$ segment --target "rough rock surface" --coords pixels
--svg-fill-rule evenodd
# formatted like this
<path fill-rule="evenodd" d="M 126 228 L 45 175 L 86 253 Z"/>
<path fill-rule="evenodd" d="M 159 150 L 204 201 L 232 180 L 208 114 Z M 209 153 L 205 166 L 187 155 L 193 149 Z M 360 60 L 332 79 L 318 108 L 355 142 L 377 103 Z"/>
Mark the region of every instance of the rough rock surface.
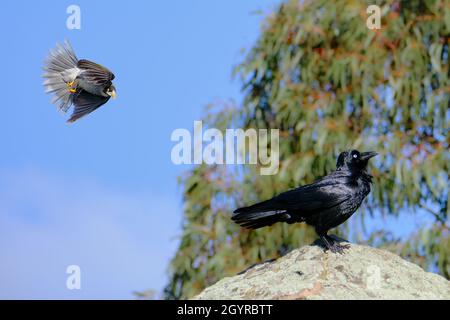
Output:
<path fill-rule="evenodd" d="M 329 252 L 324 253 L 322 248 L 316 245 L 306 246 L 291 252 L 275 261 L 267 262 L 251 267 L 244 272 L 235 276 L 226 278 L 207 288 L 193 299 L 450 299 L 450 281 L 438 275 L 426 272 L 418 266 L 403 259 L 396 255 L 389 252 L 369 247 L 352 244 L 342 255 Z"/>

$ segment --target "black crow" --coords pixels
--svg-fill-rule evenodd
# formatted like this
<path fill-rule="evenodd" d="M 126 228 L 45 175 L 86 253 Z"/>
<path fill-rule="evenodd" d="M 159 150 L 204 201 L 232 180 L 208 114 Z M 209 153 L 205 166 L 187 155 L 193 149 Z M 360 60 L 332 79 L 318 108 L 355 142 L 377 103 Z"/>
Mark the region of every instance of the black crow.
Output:
<path fill-rule="evenodd" d="M 339 244 L 331 237 L 327 235 L 328 231 L 346 221 L 359 207 L 365 197 L 369 194 L 372 177 L 367 171 L 368 160 L 378 154 L 374 152 L 360 152 L 356 150 L 342 152 L 338 157 L 335 171 L 311 184 L 298 187 L 278 195 L 269 200 L 235 210 L 231 219 L 243 227 L 250 229 L 256 229 L 271 225 L 277 222 L 285 222 L 290 223 L 305 222 L 309 225 L 313 226 L 327 249 L 335 253 L 342 253 L 348 246 Z"/>

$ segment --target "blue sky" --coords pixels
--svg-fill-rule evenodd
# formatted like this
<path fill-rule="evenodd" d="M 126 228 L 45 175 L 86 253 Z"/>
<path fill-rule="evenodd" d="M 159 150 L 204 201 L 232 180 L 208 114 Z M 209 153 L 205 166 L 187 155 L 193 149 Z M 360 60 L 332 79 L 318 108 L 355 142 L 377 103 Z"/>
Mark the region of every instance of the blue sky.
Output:
<path fill-rule="evenodd" d="M 242 60 L 241 49 L 250 47 L 257 37 L 262 17 L 253 12 L 272 8 L 276 1 L 131 1 L 129 5 L 108 1 L 42 1 L 38 4 L 27 1 L 11 1 L 3 3 L 0 18 L 3 45 L 0 54 L 4 76 L 0 78 L 2 93 L 2 116 L 0 120 L 0 141 L 2 150 L 0 163 L 0 298 L 58 298 L 63 299 L 94 298 L 133 299 L 132 291 L 149 289 L 160 290 L 166 282 L 167 265 L 176 248 L 181 218 L 181 191 L 176 179 L 187 167 L 173 165 L 170 159 L 171 148 L 170 133 L 177 128 L 192 129 L 193 121 L 200 119 L 205 104 L 218 99 L 240 99 L 239 83 L 231 78 L 232 67 Z M 93 60 L 111 69 L 115 73 L 118 98 L 72 126 L 65 123 L 66 117 L 56 111 L 42 87 L 42 64 L 49 50 L 65 39 L 70 40 L 78 57 Z M 81 290 L 67 290 L 65 268 L 73 263 L 81 267 Z M 66 25 L 66 9 L 71 3 L 81 7 L 81 30 L 67 30 Z"/>

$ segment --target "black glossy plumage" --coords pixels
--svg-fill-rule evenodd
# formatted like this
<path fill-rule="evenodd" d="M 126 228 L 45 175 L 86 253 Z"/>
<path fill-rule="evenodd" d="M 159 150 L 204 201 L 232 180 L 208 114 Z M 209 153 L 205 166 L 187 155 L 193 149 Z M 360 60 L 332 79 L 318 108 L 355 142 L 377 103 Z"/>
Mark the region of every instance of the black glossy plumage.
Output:
<path fill-rule="evenodd" d="M 326 247 L 333 252 L 341 252 L 346 246 L 340 245 L 327 235 L 328 231 L 344 222 L 357 210 L 370 191 L 371 177 L 367 172 L 368 160 L 377 154 L 373 152 L 367 152 L 361 153 L 356 150 L 342 152 L 337 159 L 337 170 L 314 182 L 280 194 L 269 200 L 261 202 L 251 206 L 237 209 L 232 217 L 233 221 L 248 229 L 256 229 L 279 222 L 293 223 L 304 222 L 314 227 L 317 233 L 323 241 Z"/>

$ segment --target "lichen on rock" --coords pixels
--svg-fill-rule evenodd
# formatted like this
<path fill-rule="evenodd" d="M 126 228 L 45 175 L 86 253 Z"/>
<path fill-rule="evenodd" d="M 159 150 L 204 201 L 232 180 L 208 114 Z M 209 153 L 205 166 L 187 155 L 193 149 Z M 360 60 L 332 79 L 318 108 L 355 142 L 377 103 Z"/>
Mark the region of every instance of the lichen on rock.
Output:
<path fill-rule="evenodd" d="M 430 273 L 392 253 L 382 250 L 360 245 L 352 244 L 344 254 L 336 254 L 329 252 L 324 252 L 320 246 L 312 245 L 295 250 L 276 260 L 256 265 L 235 276 L 226 278 L 207 288 L 193 299 L 366 299 L 450 299 L 450 281 L 438 275 Z"/>

